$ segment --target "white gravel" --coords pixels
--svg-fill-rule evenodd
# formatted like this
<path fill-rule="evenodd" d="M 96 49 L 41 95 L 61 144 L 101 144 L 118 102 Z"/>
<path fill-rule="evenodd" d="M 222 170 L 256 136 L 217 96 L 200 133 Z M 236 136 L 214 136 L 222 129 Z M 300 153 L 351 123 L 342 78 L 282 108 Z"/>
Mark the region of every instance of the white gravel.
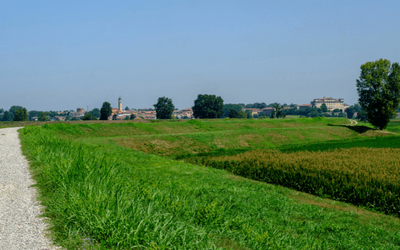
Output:
<path fill-rule="evenodd" d="M 46 225 L 41 218 L 37 217 L 40 215 L 40 208 L 36 199 L 36 189 L 30 186 L 34 184 L 29 172 L 28 162 L 22 154 L 17 130 L 21 128 L 6 128 L 0 130 L 0 250 L 27 249 L 62 249 L 52 246 L 51 241 L 44 236 L 46 233 Z"/>

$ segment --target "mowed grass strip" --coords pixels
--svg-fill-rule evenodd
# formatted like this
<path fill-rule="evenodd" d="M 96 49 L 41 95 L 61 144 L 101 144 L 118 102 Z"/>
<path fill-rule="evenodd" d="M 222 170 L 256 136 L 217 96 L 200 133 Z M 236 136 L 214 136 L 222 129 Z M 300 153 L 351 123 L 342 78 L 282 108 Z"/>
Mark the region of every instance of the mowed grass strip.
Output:
<path fill-rule="evenodd" d="M 312 152 L 304 151 L 285 153 L 275 150 L 254 150 L 233 156 L 205 157 L 186 159 L 187 161 L 226 170 L 238 175 L 257 180 L 293 188 L 300 191 L 327 197 L 371 208 L 389 214 L 400 216 L 400 148 L 349 148 L 326 151 Z"/>
<path fill-rule="evenodd" d="M 68 249 L 167 249 L 368 249 L 400 249 L 399 219 L 379 214 L 369 214 L 359 209 L 348 209 L 348 205 L 332 201 L 321 201 L 316 198 L 305 198 L 289 189 L 249 180 L 232 175 L 225 171 L 211 168 L 206 168 L 143 153 L 111 144 L 100 145 L 71 140 L 57 134 L 50 126 L 46 127 L 25 127 L 22 131 L 21 136 L 24 152 L 28 158 L 39 190 L 41 203 L 45 208 L 44 214 L 52 225 L 51 234 L 56 243 Z M 75 125 L 68 125 L 72 131 Z"/>

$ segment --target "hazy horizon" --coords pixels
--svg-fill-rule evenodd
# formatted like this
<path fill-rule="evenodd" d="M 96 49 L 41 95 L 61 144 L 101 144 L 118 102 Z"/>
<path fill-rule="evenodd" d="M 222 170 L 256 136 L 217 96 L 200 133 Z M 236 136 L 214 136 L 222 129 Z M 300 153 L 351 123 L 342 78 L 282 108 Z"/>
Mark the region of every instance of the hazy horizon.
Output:
<path fill-rule="evenodd" d="M 117 107 L 117 100 L 120 95 L 123 100 L 123 107 L 136 108 L 152 108 L 159 97 L 165 96 L 172 99 L 175 106 L 180 109 L 192 107 L 198 94 L 212 94 L 223 97 L 224 103 L 284 103 L 307 104 L 314 99 L 323 97 L 344 98 L 345 103 L 351 105 L 357 103 L 356 80 L 360 74 L 360 66 L 366 62 L 384 58 L 394 62 L 400 62 L 399 45 L 400 1 L 387 1 L 380 3 L 373 1 L 281 1 L 277 2 L 224 0 L 216 1 L 196 1 L 153 1 L 149 2 L 113 1 L 69 1 L 64 3 L 51 1 L 9 1 L 0 5 L 0 108 L 8 109 L 13 105 L 23 106 L 29 110 L 49 111 L 100 108 L 104 101 L 110 102 L 112 107 Z"/>

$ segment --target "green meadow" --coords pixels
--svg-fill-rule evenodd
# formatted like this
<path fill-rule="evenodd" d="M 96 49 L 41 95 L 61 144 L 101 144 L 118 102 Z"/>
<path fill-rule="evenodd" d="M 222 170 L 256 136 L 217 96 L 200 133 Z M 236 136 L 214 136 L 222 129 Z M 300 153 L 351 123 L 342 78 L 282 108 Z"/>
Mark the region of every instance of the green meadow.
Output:
<path fill-rule="evenodd" d="M 294 249 L 400 249 L 400 221 L 396 203 L 390 204 L 389 191 L 394 190 L 398 193 L 396 181 L 400 173 L 398 151 L 400 139 L 396 134 L 396 125 L 390 125 L 387 131 L 377 131 L 365 125 L 349 127 L 348 119 L 303 119 L 269 120 L 199 120 L 138 123 L 86 123 L 72 124 L 60 123 L 25 127 L 20 132 L 24 153 L 30 162 L 32 173 L 36 181 L 41 203 L 45 207 L 44 214 L 51 226 L 50 235 L 55 243 L 67 249 Z M 387 195 L 384 203 L 374 203 L 377 207 L 370 207 L 372 203 L 352 205 L 346 200 L 334 195 L 333 189 L 321 188 L 322 183 L 310 177 L 323 173 L 331 175 L 323 179 L 350 177 L 348 184 L 355 180 L 356 187 L 366 187 L 359 197 L 377 198 L 373 190 L 383 189 Z M 358 170 L 365 175 L 366 168 L 371 172 L 365 182 L 350 178 Z M 292 186 L 290 180 L 296 180 L 296 174 L 309 182 L 299 182 L 304 188 Z M 270 177 L 277 173 L 282 173 L 288 181 L 280 183 Z M 359 189 L 355 188 L 351 194 L 355 197 Z M 381 209 L 382 204 L 395 210 Z M 356 157 L 363 158 L 357 165 Z M 312 193 L 313 184 L 317 191 Z M 321 164 L 328 166 L 321 170 Z"/>

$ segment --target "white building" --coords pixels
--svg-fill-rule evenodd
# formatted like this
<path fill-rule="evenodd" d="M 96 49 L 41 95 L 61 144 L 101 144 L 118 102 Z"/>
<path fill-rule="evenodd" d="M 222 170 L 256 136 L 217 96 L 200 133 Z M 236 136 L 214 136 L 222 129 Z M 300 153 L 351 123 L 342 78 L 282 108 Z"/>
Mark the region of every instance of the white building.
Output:
<path fill-rule="evenodd" d="M 336 109 L 342 110 L 344 112 L 347 107 L 348 109 L 349 105 L 345 104 L 343 98 L 335 99 L 331 97 L 322 97 L 324 98 L 315 99 L 311 102 L 312 106 L 318 108 L 320 108 L 322 104 L 325 104 L 328 110 L 331 111 L 332 111 Z"/>

